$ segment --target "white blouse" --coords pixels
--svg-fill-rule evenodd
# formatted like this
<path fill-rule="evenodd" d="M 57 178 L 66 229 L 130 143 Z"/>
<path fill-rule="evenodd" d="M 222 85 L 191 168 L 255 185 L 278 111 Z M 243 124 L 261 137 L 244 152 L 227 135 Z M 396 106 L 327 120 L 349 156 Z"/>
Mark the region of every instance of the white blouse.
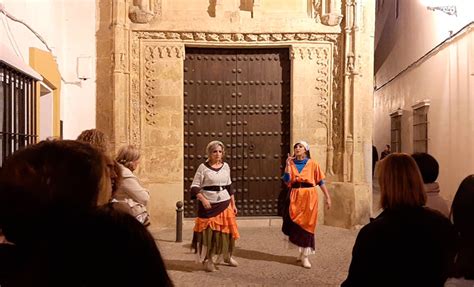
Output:
<path fill-rule="evenodd" d="M 212 169 L 208 167 L 203 163 L 199 165 L 197 170 L 192 183 L 191 188 L 195 187 L 202 188 L 201 192 L 206 199 L 211 203 L 216 203 L 225 201 L 230 200 L 229 192 L 225 188 L 220 191 L 206 191 L 205 188 L 207 186 L 227 186 L 232 183 L 230 175 L 230 168 L 227 163 L 223 163 L 223 166 L 217 171 Z"/>

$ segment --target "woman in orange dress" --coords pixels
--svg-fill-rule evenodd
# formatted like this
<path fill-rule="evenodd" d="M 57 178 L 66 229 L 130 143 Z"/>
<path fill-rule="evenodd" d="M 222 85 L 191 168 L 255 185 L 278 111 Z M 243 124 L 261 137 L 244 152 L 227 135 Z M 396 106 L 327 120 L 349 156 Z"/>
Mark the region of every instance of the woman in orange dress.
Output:
<path fill-rule="evenodd" d="M 294 154 L 293 158 L 289 153 L 286 163 L 285 172 L 283 179 L 290 189 L 288 196 L 284 213 L 282 231 L 288 238 L 291 243 L 299 247 L 299 255 L 297 260 L 302 262 L 303 267 L 307 268 L 311 268 L 311 264 L 307 255 L 314 254 L 315 246 L 314 235 L 317 221 L 318 211 L 318 193 L 316 187 L 317 184 L 324 193 L 325 202 L 328 209 L 331 205 L 331 199 L 328 191 L 324 183 L 325 176 L 318 163 L 310 158 L 309 145 L 304 141 L 298 141 L 294 146 Z"/>
<path fill-rule="evenodd" d="M 208 157 L 207 161 L 199 166 L 197 170 L 191 186 L 192 197 L 198 199 L 198 216 L 195 221 L 194 233 L 193 237 L 192 246 L 198 256 L 197 259 L 205 265 L 205 270 L 211 272 L 216 270 L 215 266 L 222 258 L 226 264 L 233 266 L 239 265 L 232 257 L 235 241 L 239 236 L 236 221 L 237 210 L 231 185 L 230 170 L 229 165 L 223 161 L 224 152 L 224 144 L 219 141 L 212 141 L 207 146 L 206 150 Z M 213 257 L 216 255 L 220 257 L 215 261 Z"/>

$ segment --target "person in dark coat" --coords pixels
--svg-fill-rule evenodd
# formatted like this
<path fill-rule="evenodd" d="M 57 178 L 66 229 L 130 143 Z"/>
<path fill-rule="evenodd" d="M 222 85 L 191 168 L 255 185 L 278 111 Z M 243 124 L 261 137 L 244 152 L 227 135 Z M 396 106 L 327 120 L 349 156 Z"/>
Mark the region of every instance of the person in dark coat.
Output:
<path fill-rule="evenodd" d="M 474 286 L 474 212 L 474 174 L 473 174 L 466 177 L 461 183 L 455 195 L 451 209 L 451 218 L 460 236 L 460 242 L 457 255 L 452 269 L 450 273 L 450 277 L 444 286 Z"/>
<path fill-rule="evenodd" d="M 372 149 L 372 176 L 374 176 L 375 168 L 375 166 L 378 160 L 378 153 L 377 149 L 373 144 Z"/>
<path fill-rule="evenodd" d="M 381 191 L 381 206 L 385 209 L 378 217 L 360 230 L 353 248 L 352 258 L 347 279 L 342 283 L 342 287 L 353 286 L 443 286 L 448 276 L 449 268 L 453 261 L 456 253 L 457 235 L 455 229 L 448 219 L 438 212 L 424 207 L 426 200 L 421 175 L 413 158 L 406 154 L 395 153 L 388 156 L 381 163 L 379 180 Z"/>
<path fill-rule="evenodd" d="M 391 153 L 391 146 L 387 144 L 385 147 L 386 148 L 382 151 L 380 159 L 381 160 L 383 159 Z"/>

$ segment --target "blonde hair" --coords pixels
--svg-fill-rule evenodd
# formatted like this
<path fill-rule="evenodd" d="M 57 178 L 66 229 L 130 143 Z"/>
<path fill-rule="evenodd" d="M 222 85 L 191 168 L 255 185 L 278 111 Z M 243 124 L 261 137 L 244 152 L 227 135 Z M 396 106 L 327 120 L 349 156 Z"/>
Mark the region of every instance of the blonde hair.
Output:
<path fill-rule="evenodd" d="M 132 145 L 126 145 L 128 146 L 123 146 L 120 148 L 116 157 L 116 161 L 131 170 L 132 170 L 132 163 L 140 158 L 140 154 L 139 149 Z"/>
<path fill-rule="evenodd" d="M 103 152 L 107 154 L 108 147 L 107 149 L 108 141 L 106 135 L 101 131 L 97 129 L 91 129 L 87 130 L 84 130 L 77 138 L 78 141 L 85 142 L 90 144 L 94 146 Z"/>
<path fill-rule="evenodd" d="M 218 146 L 220 146 L 222 149 L 222 156 L 226 155 L 225 154 L 225 148 L 224 144 L 220 141 L 214 140 L 216 141 L 213 141 L 209 142 L 206 148 L 206 152 L 208 157 L 207 161 L 209 161 L 211 157 L 212 151 Z"/>
<path fill-rule="evenodd" d="M 424 186 L 421 174 L 415 161 L 410 155 L 403 153 L 392 153 L 382 160 L 379 172 L 379 181 L 381 192 L 380 204 L 383 209 L 394 209 L 402 207 L 420 207 L 426 204 L 426 195 L 424 190 Z"/>

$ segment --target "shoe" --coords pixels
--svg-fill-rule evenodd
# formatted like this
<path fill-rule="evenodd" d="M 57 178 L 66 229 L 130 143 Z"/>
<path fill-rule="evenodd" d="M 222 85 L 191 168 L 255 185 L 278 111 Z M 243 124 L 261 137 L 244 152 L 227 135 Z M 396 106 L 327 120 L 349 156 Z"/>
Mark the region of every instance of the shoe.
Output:
<path fill-rule="evenodd" d="M 216 268 L 213 262 L 209 260 L 204 263 L 205 269 L 208 272 L 212 272 L 216 271 Z"/>
<path fill-rule="evenodd" d="M 229 260 L 225 261 L 225 263 L 229 264 L 231 266 L 236 267 L 238 266 L 238 262 L 234 259 L 231 257 L 230 256 Z"/>
<path fill-rule="evenodd" d="M 307 256 L 304 256 L 302 260 L 302 266 L 305 268 L 309 269 L 311 268 L 311 264 Z"/>
<path fill-rule="evenodd" d="M 297 261 L 296 259 L 297 262 L 301 262 L 303 257 L 303 255 L 301 252 L 297 257 Z"/>
<path fill-rule="evenodd" d="M 221 264 L 223 261 L 223 256 L 221 255 L 219 255 L 215 257 L 214 262 L 216 265 L 219 264 Z"/>

